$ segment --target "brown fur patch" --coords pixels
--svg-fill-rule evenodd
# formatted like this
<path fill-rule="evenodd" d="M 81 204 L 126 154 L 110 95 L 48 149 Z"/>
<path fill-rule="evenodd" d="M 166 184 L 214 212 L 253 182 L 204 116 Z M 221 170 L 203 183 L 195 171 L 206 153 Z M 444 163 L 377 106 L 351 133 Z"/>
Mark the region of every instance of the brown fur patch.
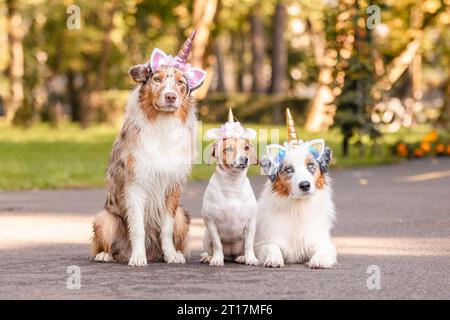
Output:
<path fill-rule="evenodd" d="M 134 174 L 134 167 L 135 163 L 134 158 L 130 152 L 127 157 L 127 162 L 126 167 L 127 165 L 127 171 L 129 175 L 133 176 Z"/>
<path fill-rule="evenodd" d="M 174 216 L 179 205 L 180 191 L 180 186 L 177 186 L 170 192 L 166 194 L 166 207 L 169 212 Z"/>
<path fill-rule="evenodd" d="M 319 168 L 317 168 L 314 174 L 315 182 L 316 180 L 316 186 L 318 190 L 323 189 L 326 184 L 326 181 L 325 176 L 321 171 Z"/>
<path fill-rule="evenodd" d="M 157 116 L 159 112 L 154 106 L 154 96 L 152 92 L 147 85 L 144 85 L 141 89 L 141 91 L 139 97 L 139 103 L 142 110 L 146 116 L 149 121 L 151 122 L 155 121 Z"/>
<path fill-rule="evenodd" d="M 282 173 L 278 174 L 272 185 L 272 190 L 279 195 L 285 197 L 289 196 L 289 195 L 291 191 L 290 177 L 286 173 L 282 172 Z"/>
<path fill-rule="evenodd" d="M 175 215 L 174 234 L 174 243 L 176 250 L 180 251 L 186 254 L 188 253 L 187 238 L 190 222 L 190 217 L 189 213 L 180 207 L 178 207 Z"/>
<path fill-rule="evenodd" d="M 313 174 L 315 180 L 316 188 L 319 190 L 323 189 L 326 183 L 325 175 L 324 175 L 320 169 L 320 168 L 313 158 L 310 156 L 305 159 L 305 166 L 307 166 L 310 161 L 314 161 L 315 163 L 315 170 Z"/>

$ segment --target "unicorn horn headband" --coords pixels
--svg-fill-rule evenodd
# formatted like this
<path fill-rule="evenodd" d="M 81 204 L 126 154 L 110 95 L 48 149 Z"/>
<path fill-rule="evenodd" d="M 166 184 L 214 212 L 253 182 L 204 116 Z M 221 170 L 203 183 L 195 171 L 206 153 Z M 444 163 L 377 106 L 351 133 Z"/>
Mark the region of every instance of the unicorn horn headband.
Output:
<path fill-rule="evenodd" d="M 206 71 L 202 70 L 198 68 L 191 67 L 191 65 L 187 63 L 187 59 L 189 55 L 192 48 L 193 42 L 196 35 L 195 29 L 188 38 L 183 44 L 181 48 L 175 57 L 167 54 L 163 51 L 157 48 L 154 49 L 151 54 L 149 64 L 150 70 L 152 73 L 160 70 L 165 67 L 174 67 L 182 71 L 187 79 L 190 90 L 194 90 L 201 86 L 205 79 L 206 75 Z"/>
<path fill-rule="evenodd" d="M 288 132 L 288 140 L 291 144 L 295 144 L 297 145 L 299 144 L 297 130 L 296 130 L 294 121 L 291 113 L 289 108 L 286 108 L 286 124 Z"/>
<path fill-rule="evenodd" d="M 228 118 L 228 122 L 231 123 L 235 122 L 234 121 L 234 116 L 232 112 L 232 110 L 233 109 L 229 108 Z"/>
<path fill-rule="evenodd" d="M 236 122 L 231 108 L 229 108 L 228 115 L 228 121 L 219 128 L 212 129 L 208 130 L 207 135 L 208 138 L 218 140 L 222 140 L 227 138 L 240 139 L 254 139 L 256 136 L 256 131 L 252 129 L 248 128 L 244 128 L 237 120 Z"/>
<path fill-rule="evenodd" d="M 195 29 L 188 38 L 189 39 L 186 39 L 178 53 L 176 57 L 175 58 L 180 64 L 185 65 L 187 61 L 187 59 L 190 53 L 196 34 L 197 31 Z"/>

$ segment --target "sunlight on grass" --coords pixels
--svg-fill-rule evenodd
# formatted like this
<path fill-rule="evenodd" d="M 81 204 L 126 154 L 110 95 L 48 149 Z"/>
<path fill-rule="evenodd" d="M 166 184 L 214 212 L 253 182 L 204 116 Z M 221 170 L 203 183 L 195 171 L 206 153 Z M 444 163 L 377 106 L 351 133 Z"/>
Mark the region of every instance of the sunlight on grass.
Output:
<path fill-rule="evenodd" d="M 28 129 L 23 129 L 9 126 L 0 122 L 0 190 L 7 190 L 56 188 L 100 187 L 104 185 L 104 175 L 111 147 L 120 128 L 103 125 L 97 125 L 85 130 L 74 124 L 64 124 L 58 128 L 54 128 L 46 124 L 40 124 Z M 359 148 L 352 146 L 350 156 L 346 158 L 342 157 L 340 148 L 341 138 L 339 131 L 335 129 L 323 134 L 313 134 L 300 129 L 299 133 L 303 140 L 318 138 L 324 138 L 334 151 L 334 158 L 333 167 L 338 168 L 353 166 L 382 164 L 397 161 L 391 154 L 389 147 L 400 139 L 410 142 L 415 142 L 420 140 L 429 128 L 420 128 L 415 131 L 403 130 L 398 133 L 385 135 L 383 139 L 384 143 L 375 154 L 370 146 L 365 146 L 365 151 L 362 156 L 359 152 Z M 194 166 L 191 179 L 198 180 L 209 178 L 214 169 L 214 165 L 199 164 Z M 279 129 L 280 143 L 286 140 L 286 130 L 284 126 L 274 126 L 245 124 L 261 133 L 261 130 L 268 130 L 270 138 L 270 130 Z M 259 166 L 253 166 L 249 171 L 251 175 L 259 174 Z M 210 128 L 216 127 L 220 124 L 207 124 L 202 127 L 203 133 Z M 212 141 L 203 141 L 203 148 L 207 145 Z"/>

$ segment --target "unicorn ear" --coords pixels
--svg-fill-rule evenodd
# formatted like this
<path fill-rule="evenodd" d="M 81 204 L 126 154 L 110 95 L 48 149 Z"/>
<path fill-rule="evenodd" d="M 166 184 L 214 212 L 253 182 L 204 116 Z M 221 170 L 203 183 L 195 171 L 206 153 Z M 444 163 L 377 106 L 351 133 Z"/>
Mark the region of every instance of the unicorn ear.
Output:
<path fill-rule="evenodd" d="M 257 134 L 255 130 L 250 128 L 246 128 L 245 130 L 246 136 L 246 138 L 251 140 L 256 138 Z"/>
<path fill-rule="evenodd" d="M 201 86 L 205 79 L 207 72 L 198 68 L 190 68 L 186 73 L 187 79 L 188 77 L 189 87 L 191 91 L 192 91 L 196 89 Z"/>
<path fill-rule="evenodd" d="M 306 142 L 310 153 L 314 156 L 315 159 L 320 159 L 325 149 L 325 143 L 323 139 L 317 139 L 313 140 Z"/>
<path fill-rule="evenodd" d="M 207 137 L 210 139 L 218 139 L 220 137 L 221 131 L 220 129 L 216 128 L 212 129 L 211 129 L 206 132 Z"/>
<path fill-rule="evenodd" d="M 156 48 L 152 51 L 151 57 L 150 55 L 150 60 L 149 62 L 151 71 L 154 72 L 160 69 L 161 66 L 167 63 L 168 57 L 168 55 L 161 50 Z"/>
<path fill-rule="evenodd" d="M 266 150 L 268 159 L 276 166 L 279 167 L 284 156 L 286 151 L 286 149 L 284 146 L 276 144 L 266 145 Z"/>

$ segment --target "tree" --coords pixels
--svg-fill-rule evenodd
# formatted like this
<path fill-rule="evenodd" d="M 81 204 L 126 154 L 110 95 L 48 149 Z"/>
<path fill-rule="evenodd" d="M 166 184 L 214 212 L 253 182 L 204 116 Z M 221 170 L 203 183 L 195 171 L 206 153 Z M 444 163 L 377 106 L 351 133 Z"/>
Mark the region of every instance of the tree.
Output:
<path fill-rule="evenodd" d="M 22 41 L 23 37 L 22 17 L 18 9 L 16 0 L 7 0 L 7 17 L 8 35 L 9 57 L 8 75 L 10 80 L 10 101 L 6 109 L 6 118 L 8 122 L 12 121 L 17 110 L 22 104 L 24 97 L 23 79 L 24 71 L 24 58 Z"/>
<path fill-rule="evenodd" d="M 285 5 L 283 1 L 280 1 L 276 4 L 272 27 L 273 32 L 272 43 L 272 74 L 271 85 L 269 91 L 270 94 L 281 94 L 286 91 L 287 77 L 288 52 L 287 43 L 284 37 L 284 33 L 286 28 L 287 14 Z M 274 109 L 274 122 L 280 122 L 282 118 L 281 106 Z"/>
<path fill-rule="evenodd" d="M 206 96 L 213 76 L 213 70 L 210 66 L 209 59 L 210 54 L 207 54 L 208 39 L 209 39 L 212 24 L 216 16 L 218 4 L 218 0 L 195 0 L 193 6 L 192 22 L 195 30 L 197 30 L 196 38 L 193 45 L 192 50 L 191 64 L 208 71 L 204 84 L 195 92 L 196 98 L 202 98 Z"/>
<path fill-rule="evenodd" d="M 252 89 L 253 93 L 260 94 L 265 91 L 264 84 L 264 62 L 265 50 L 264 37 L 265 39 L 264 31 L 264 27 L 260 13 L 260 9 L 257 5 L 252 11 L 250 15 L 251 34 L 252 52 Z"/>

